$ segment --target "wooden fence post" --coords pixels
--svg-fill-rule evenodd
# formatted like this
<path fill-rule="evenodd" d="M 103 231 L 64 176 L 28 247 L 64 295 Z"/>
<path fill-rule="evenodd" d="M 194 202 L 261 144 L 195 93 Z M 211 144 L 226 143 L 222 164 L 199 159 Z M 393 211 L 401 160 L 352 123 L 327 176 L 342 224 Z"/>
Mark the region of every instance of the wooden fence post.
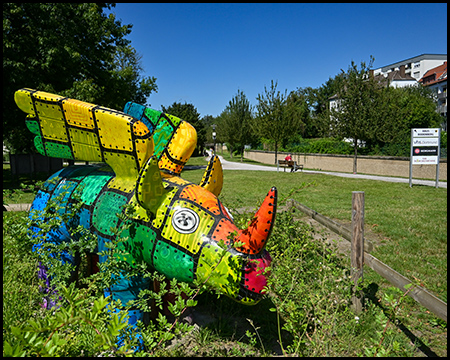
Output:
<path fill-rule="evenodd" d="M 351 257 L 352 279 L 354 284 L 352 300 L 352 307 L 355 312 L 358 313 L 362 312 L 363 302 L 362 292 L 357 290 L 358 284 L 362 281 L 363 277 L 364 251 L 364 192 L 358 191 L 354 191 L 352 194 L 352 228 L 351 251 Z"/>
<path fill-rule="evenodd" d="M 446 322 L 447 322 L 447 304 L 423 287 L 417 285 L 411 290 L 407 292 L 404 286 L 413 282 L 394 270 L 370 254 L 366 248 L 362 262 L 402 291 Z M 351 242 L 352 238 L 352 231 L 348 230 L 343 226 L 320 214 L 304 205 L 299 203 L 290 198 L 287 203 L 289 209 L 294 208 L 301 211 L 328 228 L 332 231 L 340 235 L 345 239 Z M 363 246 L 367 247 L 370 242 L 365 238 Z"/>

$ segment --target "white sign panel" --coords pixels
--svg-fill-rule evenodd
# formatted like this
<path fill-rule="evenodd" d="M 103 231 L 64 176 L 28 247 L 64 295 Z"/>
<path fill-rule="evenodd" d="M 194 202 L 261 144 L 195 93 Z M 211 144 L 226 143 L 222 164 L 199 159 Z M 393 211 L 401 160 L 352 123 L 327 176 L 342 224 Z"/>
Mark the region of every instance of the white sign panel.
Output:
<path fill-rule="evenodd" d="M 413 129 L 413 134 L 412 132 L 413 138 L 420 137 L 435 137 L 439 138 L 439 128 L 431 128 L 427 129 L 426 128 L 422 129 Z"/>
<path fill-rule="evenodd" d="M 411 153 L 412 161 L 411 159 L 413 165 L 435 165 L 439 163 L 440 137 L 440 128 L 422 128 L 420 129 L 412 129 L 411 134 Z"/>
<path fill-rule="evenodd" d="M 413 165 L 434 165 L 438 164 L 439 160 L 438 156 L 416 156 L 418 157 L 413 157 Z"/>
<path fill-rule="evenodd" d="M 432 137 L 434 138 L 413 138 L 413 142 L 412 144 L 414 147 L 419 146 L 439 146 L 439 138 L 435 137 L 437 138 Z"/>
<path fill-rule="evenodd" d="M 440 128 L 423 128 L 419 129 L 411 129 L 411 145 L 410 168 L 410 174 L 409 179 L 410 187 L 412 187 L 412 173 L 413 165 L 436 165 L 436 187 L 438 187 L 439 171 L 440 140 Z"/>

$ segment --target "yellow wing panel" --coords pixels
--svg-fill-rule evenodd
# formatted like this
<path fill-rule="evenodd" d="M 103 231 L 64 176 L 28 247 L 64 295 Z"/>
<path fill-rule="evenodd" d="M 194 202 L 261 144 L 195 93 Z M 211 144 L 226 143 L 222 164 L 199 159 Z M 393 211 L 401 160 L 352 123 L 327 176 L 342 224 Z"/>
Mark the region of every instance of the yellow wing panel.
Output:
<path fill-rule="evenodd" d="M 28 114 L 27 117 L 35 117 L 36 115 L 33 103 L 29 89 L 22 89 L 15 92 L 14 98 L 17 105 L 21 110 Z"/>
<path fill-rule="evenodd" d="M 94 129 L 95 126 L 92 114 L 92 110 L 95 106 L 95 105 L 73 99 L 67 99 L 62 102 L 65 113 L 65 115 L 68 124 L 88 129 Z"/>
<path fill-rule="evenodd" d="M 95 133 L 87 131 L 81 130 L 78 128 L 70 128 L 69 131 L 73 152 L 76 158 L 90 159 L 88 160 L 90 161 L 102 162 L 102 156 L 98 139 L 98 137 Z"/>
<path fill-rule="evenodd" d="M 113 170 L 118 177 L 110 186 L 127 191 L 134 185 L 140 169 L 152 155 L 154 147 L 150 132 L 143 122 L 125 113 L 77 100 L 67 98 L 57 95 L 25 88 L 18 90 L 15 94 L 15 100 L 19 108 L 27 114 L 27 127 L 36 135 L 35 142 L 38 151 L 44 155 L 52 157 L 96 162 L 105 161 Z"/>
<path fill-rule="evenodd" d="M 46 118 L 50 119 L 64 123 L 64 118 L 63 113 L 61 107 L 56 101 L 52 99 L 50 104 L 47 100 L 44 102 L 36 102 L 35 104 L 38 116 L 42 118 Z"/>
<path fill-rule="evenodd" d="M 51 139 L 64 142 L 68 141 L 65 124 L 64 125 L 64 120 L 44 117 L 41 117 L 41 127 L 42 135 L 47 139 Z"/>
<path fill-rule="evenodd" d="M 111 112 L 104 108 L 95 110 L 95 115 L 97 122 L 101 145 L 109 149 L 115 149 L 129 151 L 133 151 L 133 146 L 130 129 L 130 122 L 133 118 L 126 115 L 119 115 L 115 112 Z"/>

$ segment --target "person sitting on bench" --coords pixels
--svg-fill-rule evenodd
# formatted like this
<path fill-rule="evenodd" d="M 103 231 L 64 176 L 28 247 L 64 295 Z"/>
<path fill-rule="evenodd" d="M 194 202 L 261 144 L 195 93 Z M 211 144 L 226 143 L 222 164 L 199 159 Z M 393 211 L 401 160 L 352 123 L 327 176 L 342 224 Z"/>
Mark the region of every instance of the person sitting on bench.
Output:
<path fill-rule="evenodd" d="M 293 162 L 291 154 L 289 153 L 285 158 L 284 160 L 289 162 Z M 293 163 L 291 167 L 291 172 L 294 172 L 296 170 L 295 167 L 295 163 Z"/>

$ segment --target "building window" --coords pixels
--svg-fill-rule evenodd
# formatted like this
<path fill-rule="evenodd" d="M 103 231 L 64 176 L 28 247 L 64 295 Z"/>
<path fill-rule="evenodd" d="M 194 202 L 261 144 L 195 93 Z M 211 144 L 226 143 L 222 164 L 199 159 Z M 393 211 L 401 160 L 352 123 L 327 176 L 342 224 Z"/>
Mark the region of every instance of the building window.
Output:
<path fill-rule="evenodd" d="M 419 68 L 420 66 L 420 62 L 418 63 L 414 63 L 414 68 Z"/>

